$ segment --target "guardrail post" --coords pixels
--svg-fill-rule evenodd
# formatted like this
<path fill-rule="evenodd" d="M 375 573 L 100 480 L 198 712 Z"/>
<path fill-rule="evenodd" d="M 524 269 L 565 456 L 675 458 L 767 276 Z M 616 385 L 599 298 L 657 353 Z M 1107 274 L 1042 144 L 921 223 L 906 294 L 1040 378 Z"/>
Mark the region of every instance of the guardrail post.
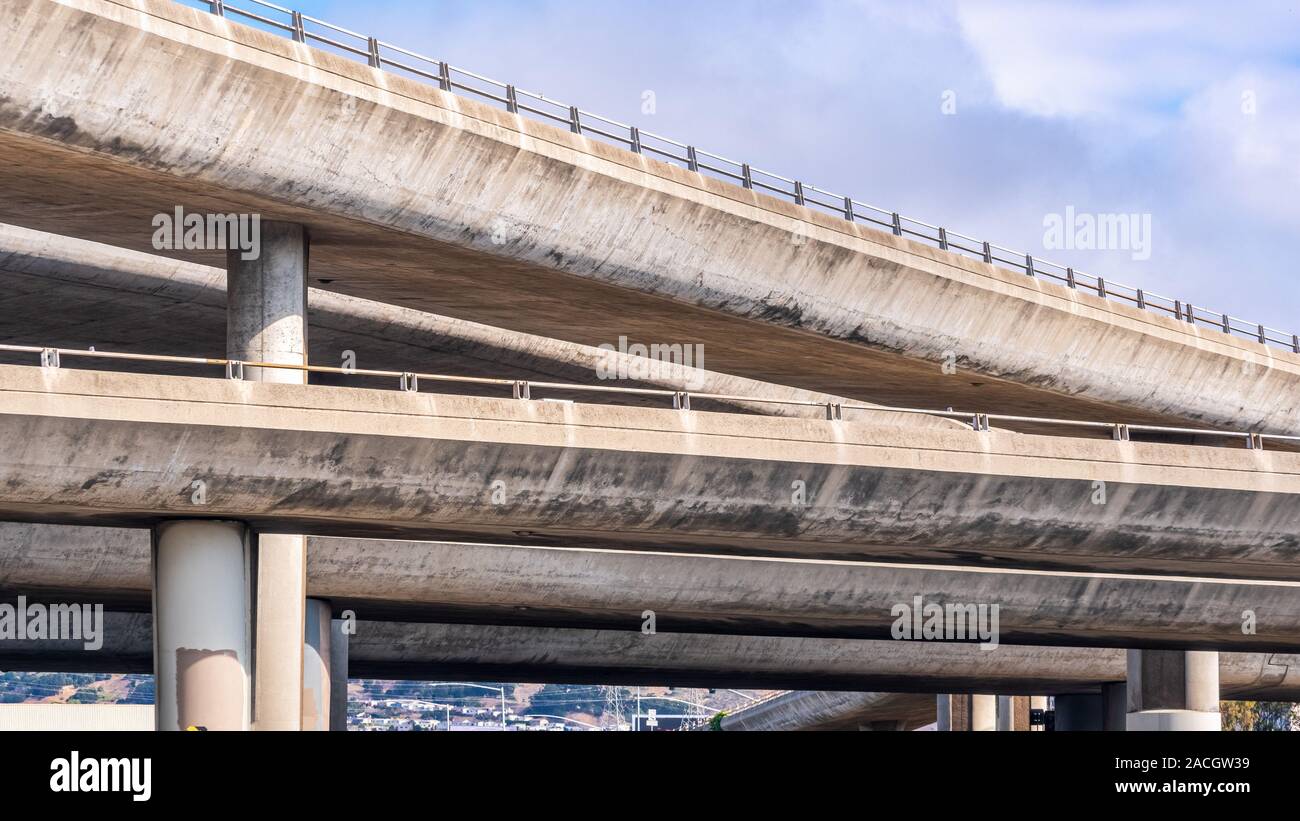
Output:
<path fill-rule="evenodd" d="M 946 229 L 942 227 L 938 228 L 939 238 L 939 248 L 942 250 L 949 250 L 949 242 L 948 244 Z"/>
<path fill-rule="evenodd" d="M 1185 318 L 1190 324 L 1195 325 L 1195 318 L 1194 307 L 1191 303 L 1187 303 L 1186 307 L 1187 309 Z"/>
<path fill-rule="evenodd" d="M 1112 436 L 1114 441 L 1131 441 L 1129 427 L 1125 424 L 1116 424 L 1112 426 Z"/>
<path fill-rule="evenodd" d="M 985 432 L 990 430 L 989 422 L 987 414 L 975 413 L 972 417 L 972 427 L 974 431 L 981 432 Z"/>
<path fill-rule="evenodd" d="M 414 374 L 409 372 L 405 372 L 401 375 L 399 383 L 401 390 L 408 392 L 418 392 L 418 377 Z"/>
<path fill-rule="evenodd" d="M 1262 435 L 1255 433 L 1247 433 L 1246 445 L 1248 449 L 1257 450 L 1264 450 L 1264 441 Z"/>
<path fill-rule="evenodd" d="M 41 367 L 50 368 L 60 368 L 60 358 L 58 349 L 54 348 L 44 348 L 40 354 Z"/>
<path fill-rule="evenodd" d="M 569 111 L 570 128 L 572 133 L 578 134 L 582 133 L 581 128 L 580 115 L 577 106 L 570 106 Z"/>
<path fill-rule="evenodd" d="M 892 231 L 895 236 L 902 236 L 901 216 L 898 212 L 894 212 L 891 214 L 892 224 Z"/>
<path fill-rule="evenodd" d="M 369 63 L 370 67 L 381 68 L 381 60 L 379 50 L 379 44 L 377 38 L 369 37 L 367 43 L 369 58 Z"/>
<path fill-rule="evenodd" d="M 1292 343 L 1293 351 L 1300 354 L 1300 334 L 1293 334 Z"/>
<path fill-rule="evenodd" d="M 240 381 L 244 380 L 244 365 L 243 361 L 233 360 L 226 363 L 226 378 L 233 380 Z"/>
<path fill-rule="evenodd" d="M 1066 278 L 1067 286 L 1072 289 L 1077 288 L 1077 283 L 1075 273 L 1073 267 L 1067 267 L 1066 272 Z"/>
<path fill-rule="evenodd" d="M 982 243 L 983 259 L 984 263 L 992 264 L 993 260 L 990 242 L 986 241 Z"/>
<path fill-rule="evenodd" d="M 690 411 L 690 393 L 684 392 L 675 392 L 673 396 L 673 409 Z"/>
<path fill-rule="evenodd" d="M 699 172 L 699 165 L 696 150 L 694 146 L 687 146 L 687 158 L 688 170 L 695 172 Z"/>
<path fill-rule="evenodd" d="M 829 421 L 841 421 L 843 417 L 842 410 L 842 405 L 838 403 L 827 403 L 826 408 L 826 419 Z"/>
<path fill-rule="evenodd" d="M 1107 295 L 1104 278 L 1099 276 L 1097 279 L 1097 292 L 1100 297 L 1105 298 Z"/>
<path fill-rule="evenodd" d="M 442 61 L 439 64 L 438 76 L 440 89 L 444 91 L 452 91 L 449 63 Z"/>
<path fill-rule="evenodd" d="M 508 84 L 506 87 L 506 105 L 508 113 L 517 114 L 518 112 L 517 92 L 514 85 Z"/>
<path fill-rule="evenodd" d="M 635 126 L 630 126 L 630 146 L 633 153 L 642 154 L 642 148 L 639 128 Z"/>
<path fill-rule="evenodd" d="M 851 222 L 855 221 L 855 217 L 852 198 L 848 196 L 844 196 L 844 213 L 845 219 Z"/>
<path fill-rule="evenodd" d="M 208 0 L 211 8 L 211 13 L 215 15 L 224 17 L 224 5 L 223 0 Z"/>
<path fill-rule="evenodd" d="M 293 31 L 293 40 L 301 43 L 305 42 L 305 27 L 302 13 L 294 10 L 291 14 L 291 24 Z"/>
<path fill-rule="evenodd" d="M 513 389 L 513 398 L 521 400 L 531 400 L 531 395 L 530 384 L 526 381 L 519 380 L 514 382 Z"/>
<path fill-rule="evenodd" d="M 1263 324 L 1258 324 L 1258 341 L 1262 344 L 1267 344 L 1268 340 L 1265 327 Z"/>
<path fill-rule="evenodd" d="M 1029 254 L 1025 254 L 1025 262 L 1026 274 L 1031 277 L 1035 277 L 1034 258 Z"/>
<path fill-rule="evenodd" d="M 794 186 L 794 193 L 795 203 L 798 205 L 805 205 L 806 203 L 803 191 L 803 187 L 801 181 L 795 181 Z"/>
<path fill-rule="evenodd" d="M 1221 315 L 1222 319 L 1222 328 L 1223 332 L 1227 333 L 1231 333 L 1230 317 L 1225 313 Z"/>
<path fill-rule="evenodd" d="M 1145 309 L 1146 305 L 1144 293 L 1143 289 L 1138 288 L 1140 289 L 1136 289 L 1136 293 L 1137 305 L 1139 309 Z"/>
<path fill-rule="evenodd" d="M 753 189 L 753 184 L 751 170 L 750 166 L 746 163 L 742 163 L 742 183 L 744 188 L 749 189 Z"/>
<path fill-rule="evenodd" d="M 1174 300 L 1174 308 L 1175 318 L 1179 321 L 1183 321 L 1182 302 L 1179 300 Z"/>

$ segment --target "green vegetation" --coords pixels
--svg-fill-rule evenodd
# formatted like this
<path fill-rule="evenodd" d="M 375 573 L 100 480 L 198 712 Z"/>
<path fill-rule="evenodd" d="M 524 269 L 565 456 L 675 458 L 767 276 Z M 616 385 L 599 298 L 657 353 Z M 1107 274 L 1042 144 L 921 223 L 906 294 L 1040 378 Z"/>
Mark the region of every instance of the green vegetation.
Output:
<path fill-rule="evenodd" d="M 154 696 L 152 676 L 134 675 L 5 672 L 0 672 L 0 703 L 18 703 L 44 700 L 53 697 L 65 697 L 69 703 L 88 703 L 111 702 L 137 704 L 152 704 Z M 111 690 L 105 690 L 93 684 L 109 682 L 120 682 Z"/>
<path fill-rule="evenodd" d="M 1220 704 L 1224 730 L 1249 731 L 1287 731 L 1300 728 L 1300 715 L 1296 711 L 1296 705 L 1288 702 L 1236 701 L 1225 701 Z"/>

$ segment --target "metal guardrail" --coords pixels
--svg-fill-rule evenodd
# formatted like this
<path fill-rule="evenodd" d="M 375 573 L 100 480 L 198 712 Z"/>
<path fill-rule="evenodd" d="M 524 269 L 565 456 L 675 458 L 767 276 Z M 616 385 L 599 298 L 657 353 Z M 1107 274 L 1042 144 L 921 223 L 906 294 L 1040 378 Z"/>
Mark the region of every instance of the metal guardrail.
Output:
<path fill-rule="evenodd" d="M 1300 334 L 1290 333 L 1124 284 L 966 235 L 714 154 L 695 147 L 475 73 L 263 0 L 240 0 L 258 7 L 263 13 L 242 9 L 225 0 L 176 0 L 187 5 L 201 7 L 217 15 L 249 21 L 294 40 L 366 62 L 371 66 L 437 85 L 442 90 L 502 105 L 509 112 L 567 128 L 574 133 L 599 139 L 707 175 L 861 223 L 1027 275 L 1059 281 L 1074 289 L 1079 289 L 1183 321 L 1300 353 Z"/>
<path fill-rule="evenodd" d="M 385 378 L 397 381 L 398 389 L 411 393 L 419 392 L 420 381 L 497 387 L 510 390 L 515 400 L 533 400 L 533 389 L 577 393 L 652 397 L 663 399 L 678 411 L 691 411 L 691 400 L 814 408 L 823 410 L 828 421 L 842 421 L 844 411 L 885 412 L 931 416 L 961 421 L 977 432 L 988 432 L 994 422 L 1026 423 L 1044 426 L 1105 431 L 1116 441 L 1130 441 L 1133 432 L 1201 436 L 1243 443 L 1247 449 L 1263 450 L 1266 441 L 1300 443 L 1300 436 L 1233 431 L 997 414 L 785 399 L 652 388 L 627 387 L 411 372 L 260 362 L 198 357 L 185 357 L 20 345 L 0 344 L 0 353 L 22 353 L 39 355 L 40 367 L 58 369 L 67 356 L 112 360 L 223 367 L 227 379 L 243 380 L 248 367 L 350 376 Z"/>

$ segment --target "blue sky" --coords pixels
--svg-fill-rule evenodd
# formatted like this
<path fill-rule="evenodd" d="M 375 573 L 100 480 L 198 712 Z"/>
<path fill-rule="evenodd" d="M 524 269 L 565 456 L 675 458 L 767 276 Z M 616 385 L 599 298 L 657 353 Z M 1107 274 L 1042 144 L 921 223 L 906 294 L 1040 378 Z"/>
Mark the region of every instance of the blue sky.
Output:
<path fill-rule="evenodd" d="M 775 0 L 534 0 L 299 0 L 287 3 L 325 20 L 774 172 L 1103 276 L 1295 333 L 1300 325 L 1300 7 L 1293 3 L 1095 2 Z M 1080 213 L 1150 214 L 1150 257 L 1136 260 L 1132 251 L 1045 250 L 1044 219 L 1069 207 Z M 656 112 L 642 113 L 643 92 L 654 91 Z"/>

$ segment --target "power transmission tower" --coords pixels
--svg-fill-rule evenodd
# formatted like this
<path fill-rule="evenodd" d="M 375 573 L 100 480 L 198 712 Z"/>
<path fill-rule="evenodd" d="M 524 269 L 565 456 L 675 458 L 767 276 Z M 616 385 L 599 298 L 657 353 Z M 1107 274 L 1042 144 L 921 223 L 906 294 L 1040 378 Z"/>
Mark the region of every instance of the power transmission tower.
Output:
<path fill-rule="evenodd" d="M 625 725 L 625 720 L 622 696 L 622 688 L 617 686 L 603 686 L 605 701 L 604 715 L 612 717 L 614 724 L 614 729 L 618 730 Z"/>

